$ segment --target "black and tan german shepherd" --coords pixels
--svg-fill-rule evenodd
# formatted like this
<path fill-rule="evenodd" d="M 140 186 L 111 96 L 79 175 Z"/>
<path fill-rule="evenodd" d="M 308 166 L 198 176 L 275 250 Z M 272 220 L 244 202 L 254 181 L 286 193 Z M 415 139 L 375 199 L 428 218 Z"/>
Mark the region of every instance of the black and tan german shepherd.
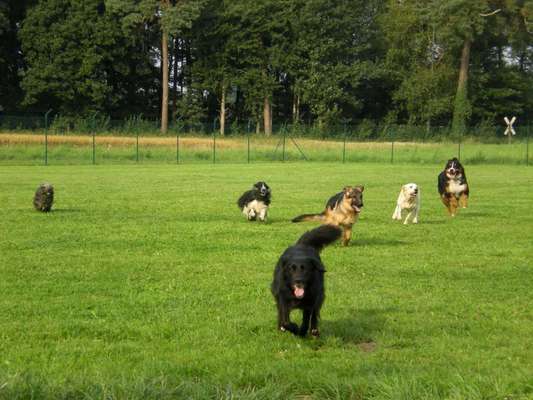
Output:
<path fill-rule="evenodd" d="M 343 231 L 342 244 L 347 246 L 351 238 L 353 224 L 357 221 L 363 205 L 363 196 L 364 186 L 359 185 L 357 186 L 348 186 L 344 187 L 343 191 L 336 194 L 329 199 L 323 212 L 318 214 L 305 214 L 295 217 L 291 222 L 312 221 L 319 221 L 325 224 L 333 225 L 341 227 Z"/>
<path fill-rule="evenodd" d="M 455 216 L 459 206 L 463 208 L 467 208 L 468 198 L 470 193 L 464 169 L 463 167 L 457 158 L 453 158 L 448 161 L 444 169 L 438 176 L 438 189 L 442 202 L 446 207 L 450 216 Z"/>

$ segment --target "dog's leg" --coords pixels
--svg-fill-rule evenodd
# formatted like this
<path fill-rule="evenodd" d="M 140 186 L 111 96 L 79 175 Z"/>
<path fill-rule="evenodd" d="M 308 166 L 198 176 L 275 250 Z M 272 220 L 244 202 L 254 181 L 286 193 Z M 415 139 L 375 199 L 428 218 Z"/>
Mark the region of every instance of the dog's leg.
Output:
<path fill-rule="evenodd" d="M 468 195 L 467 195 L 464 193 L 462 193 L 459 197 L 459 204 L 460 204 L 462 208 L 467 208 L 468 199 Z"/>
<path fill-rule="evenodd" d="M 263 222 L 265 222 L 267 217 L 267 208 L 263 208 L 259 213 L 259 220 Z"/>
<path fill-rule="evenodd" d="M 413 215 L 413 210 L 412 210 L 410 211 L 409 211 L 403 223 L 405 225 L 409 224 L 408 223 L 408 221 Z"/>
<path fill-rule="evenodd" d="M 318 322 L 319 312 L 317 309 L 313 309 L 311 315 L 311 335 L 315 337 L 318 337 L 320 334 L 318 327 Z"/>
<path fill-rule="evenodd" d="M 304 308 L 303 311 L 303 317 L 302 324 L 299 331 L 299 335 L 303 337 L 306 336 L 309 328 L 309 324 L 311 316 L 311 310 Z"/>
<path fill-rule="evenodd" d="M 347 246 L 351 238 L 352 232 L 352 227 L 350 226 L 343 226 L 343 235 L 342 242 L 343 246 Z"/>
<path fill-rule="evenodd" d="M 254 209 L 252 208 L 251 207 L 248 211 L 248 220 L 253 221 L 256 219 L 256 213 Z"/>
<path fill-rule="evenodd" d="M 278 329 L 284 332 L 288 331 L 294 334 L 298 334 L 298 326 L 290 321 L 290 311 L 288 307 L 284 303 L 282 299 L 277 300 L 278 312 Z"/>
<path fill-rule="evenodd" d="M 451 210 L 451 197 L 453 197 L 453 195 L 443 194 L 442 196 L 441 194 L 441 199 L 447 210 L 449 215 L 452 216 L 453 216 Z"/>
<path fill-rule="evenodd" d="M 394 220 L 401 220 L 401 209 L 400 205 L 397 204 L 394 212 L 392 218 Z"/>
<path fill-rule="evenodd" d="M 413 217 L 412 223 L 417 224 L 418 222 L 419 210 L 419 206 L 417 206 L 419 205 L 415 206 L 414 215 L 414 219 Z"/>
<path fill-rule="evenodd" d="M 457 211 L 458 205 L 458 201 L 454 194 L 450 198 L 450 203 L 449 208 L 450 214 L 453 218 L 455 216 Z"/>

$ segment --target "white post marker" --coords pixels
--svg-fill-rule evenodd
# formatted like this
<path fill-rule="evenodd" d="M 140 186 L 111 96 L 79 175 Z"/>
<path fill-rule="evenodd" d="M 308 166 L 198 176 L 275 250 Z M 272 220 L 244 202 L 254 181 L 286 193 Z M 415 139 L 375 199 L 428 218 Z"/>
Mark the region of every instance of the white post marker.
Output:
<path fill-rule="evenodd" d="M 514 135 L 516 135 L 516 133 L 513 127 L 514 122 L 516 121 L 516 117 L 514 115 L 510 121 L 509 120 L 505 115 L 504 120 L 507 125 L 504 135 L 508 136 L 508 142 L 511 143 L 511 137 Z"/>

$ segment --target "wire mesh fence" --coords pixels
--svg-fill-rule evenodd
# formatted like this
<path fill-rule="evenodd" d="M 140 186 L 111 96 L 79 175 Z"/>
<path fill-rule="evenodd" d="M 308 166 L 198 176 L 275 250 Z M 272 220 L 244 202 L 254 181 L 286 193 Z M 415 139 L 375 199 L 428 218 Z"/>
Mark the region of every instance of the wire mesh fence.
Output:
<path fill-rule="evenodd" d="M 516 135 L 509 140 L 502 127 L 472 127 L 463 135 L 453 135 L 449 127 L 435 128 L 391 125 L 385 126 L 366 124 L 344 124 L 325 130 L 318 130 L 315 126 L 282 124 L 275 127 L 272 135 L 256 134 L 256 123 L 230 124 L 224 136 L 220 135 L 216 119 L 208 124 L 172 124 L 167 134 L 161 136 L 157 121 L 146 121 L 139 117 L 121 121 L 114 121 L 96 114 L 89 119 L 70 124 L 43 114 L 32 116 L 0 116 L 0 164 L 33 165 L 68 164 L 149 163 L 234 163 L 312 161 L 336 162 L 441 163 L 454 156 L 468 163 L 529 164 L 529 138 L 531 130 L 529 126 L 516 126 Z"/>

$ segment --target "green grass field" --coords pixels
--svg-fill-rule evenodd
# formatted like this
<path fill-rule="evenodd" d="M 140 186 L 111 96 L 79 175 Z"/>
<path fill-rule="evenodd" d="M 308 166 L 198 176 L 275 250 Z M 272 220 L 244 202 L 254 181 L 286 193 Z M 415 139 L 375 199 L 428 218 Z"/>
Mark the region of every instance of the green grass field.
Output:
<path fill-rule="evenodd" d="M 436 193 L 436 176 L 443 165 L 313 163 L 234 165 L 110 165 L 102 166 L 0 167 L 0 399 L 364 399 L 533 399 L 533 234 L 533 170 L 524 166 L 465 165 L 471 188 L 470 207 L 449 219 Z M 274 266 L 282 251 L 315 223 L 290 224 L 290 218 L 302 212 L 320 211 L 328 197 L 347 184 L 365 184 L 365 205 L 349 248 L 335 244 L 323 251 L 326 274 L 326 299 L 322 312 L 320 339 L 303 339 L 276 331 L 276 311 L 269 287 Z M 266 180 L 274 191 L 269 223 L 248 223 L 234 204 L 238 196 L 260 178 Z M 421 223 L 407 226 L 390 220 L 401 183 L 416 181 L 422 189 Z M 41 214 L 32 209 L 33 191 L 42 180 L 52 182 L 57 192 L 53 213 Z"/>

